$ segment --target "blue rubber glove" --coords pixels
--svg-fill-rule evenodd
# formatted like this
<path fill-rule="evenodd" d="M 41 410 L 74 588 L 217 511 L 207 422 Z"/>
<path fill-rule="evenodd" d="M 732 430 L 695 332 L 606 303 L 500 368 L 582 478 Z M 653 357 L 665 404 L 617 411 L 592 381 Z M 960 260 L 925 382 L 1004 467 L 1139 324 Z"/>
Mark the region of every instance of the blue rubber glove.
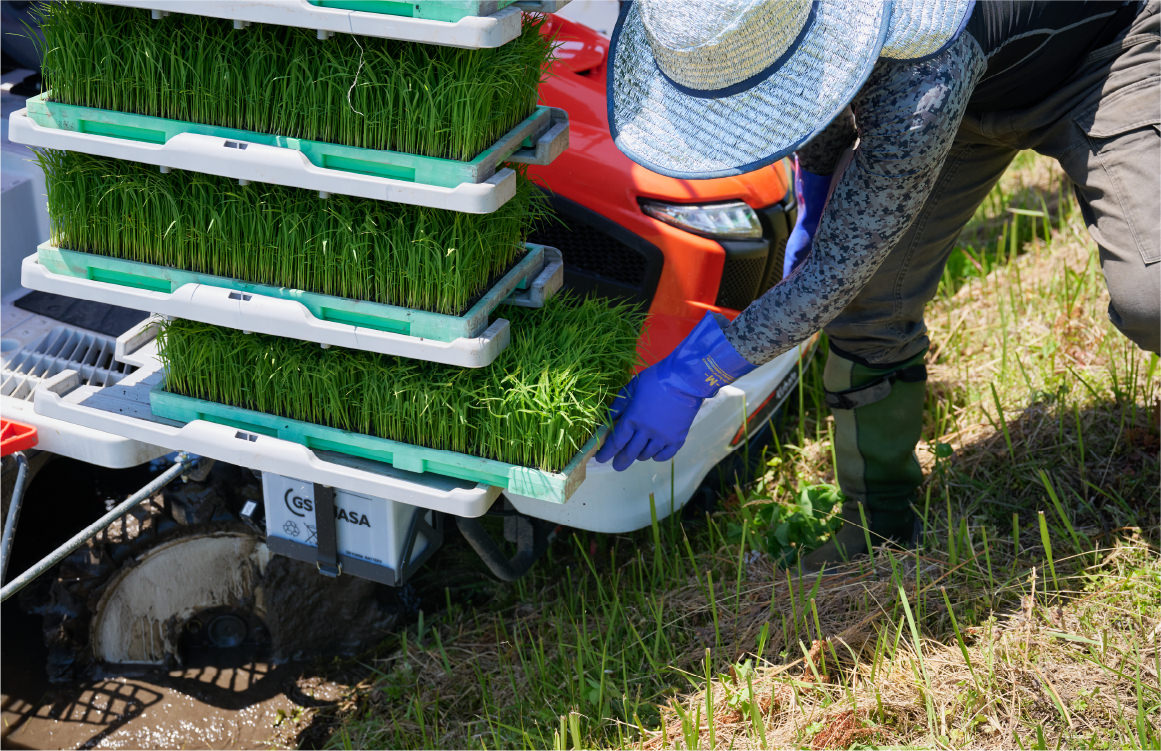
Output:
<path fill-rule="evenodd" d="M 783 279 L 787 276 L 804 261 L 809 254 L 814 236 L 820 223 L 832 176 L 817 175 L 803 170 L 795 161 L 795 186 L 798 204 L 797 219 L 786 245 L 784 260 Z"/>
<path fill-rule="evenodd" d="M 738 354 L 727 340 L 715 315 L 708 312 L 688 336 L 665 358 L 638 374 L 619 393 L 611 409 L 612 417 L 616 422 L 608 438 L 595 457 L 598 462 L 613 460 L 613 469 L 623 471 L 635 461 L 649 459 L 665 461 L 673 457 L 683 445 L 695 416 L 703 401 L 715 395 L 722 386 L 732 382 L 757 367 Z"/>

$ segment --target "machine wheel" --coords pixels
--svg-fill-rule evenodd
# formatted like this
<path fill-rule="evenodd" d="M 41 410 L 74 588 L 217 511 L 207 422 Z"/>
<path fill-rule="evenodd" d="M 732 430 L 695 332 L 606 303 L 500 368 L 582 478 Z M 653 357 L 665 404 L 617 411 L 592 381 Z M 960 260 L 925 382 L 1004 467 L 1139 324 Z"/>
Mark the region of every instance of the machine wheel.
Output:
<path fill-rule="evenodd" d="M 48 674 L 51 680 L 68 680 L 96 664 L 149 666 L 170 668 L 245 660 L 282 661 L 357 650 L 386 635 L 410 609 L 408 593 L 349 576 L 331 579 L 319 575 L 313 566 L 271 554 L 260 533 L 240 521 L 237 512 L 247 499 L 260 498 L 259 486 L 250 472 L 218 462 L 203 480 L 179 481 L 147 501 L 63 562 L 51 584 L 49 597 L 36 608 L 43 615 L 49 654 Z"/>

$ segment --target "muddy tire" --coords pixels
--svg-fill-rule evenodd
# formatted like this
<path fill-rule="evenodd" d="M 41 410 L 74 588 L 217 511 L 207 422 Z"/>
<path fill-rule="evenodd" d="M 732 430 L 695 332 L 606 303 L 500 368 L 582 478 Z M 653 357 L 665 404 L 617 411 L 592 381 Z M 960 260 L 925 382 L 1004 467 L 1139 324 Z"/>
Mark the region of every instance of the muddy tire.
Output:
<path fill-rule="evenodd" d="M 409 611 L 409 593 L 348 576 L 331 579 L 319 575 L 313 566 L 269 553 L 261 533 L 241 521 L 238 512 L 247 500 L 261 500 L 260 486 L 252 472 L 217 462 L 203 480 L 179 480 L 138 507 L 62 562 L 35 610 L 43 615 L 50 681 L 69 681 L 99 665 L 133 665 L 175 668 L 192 662 L 213 664 L 218 657 L 284 661 L 321 655 L 355 652 L 386 636 Z"/>

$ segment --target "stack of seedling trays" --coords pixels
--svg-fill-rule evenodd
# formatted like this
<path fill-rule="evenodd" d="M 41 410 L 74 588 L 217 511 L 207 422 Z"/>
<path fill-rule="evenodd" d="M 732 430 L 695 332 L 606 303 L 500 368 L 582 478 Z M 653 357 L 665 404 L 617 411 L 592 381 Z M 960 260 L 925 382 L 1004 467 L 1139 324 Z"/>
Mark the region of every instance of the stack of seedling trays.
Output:
<path fill-rule="evenodd" d="M 464 41 L 416 43 L 414 23 L 355 25 L 358 18 L 400 3 L 296 0 L 290 3 L 64 3 L 48 6 L 44 20 L 46 92 L 10 119 L 11 139 L 42 149 L 53 237 L 23 263 L 26 287 L 143 309 L 162 316 L 119 340 L 122 353 L 144 367 L 117 386 L 94 390 L 60 377 L 37 393 L 38 411 L 143 440 L 348 490 L 467 516 L 479 515 L 500 491 L 563 503 L 583 478 L 584 466 L 602 436 L 608 405 L 633 368 L 641 315 L 633 308 L 556 294 L 563 275 L 558 251 L 523 241 L 546 210 L 542 195 L 523 174 L 523 164 L 547 164 L 567 146 L 567 119 L 562 111 L 537 106 L 537 85 L 551 50 L 535 16 L 523 17 L 518 33 L 497 46 L 472 49 Z M 432 1 L 436 7 L 512 12 L 506 3 Z M 351 34 L 319 23 L 317 9 L 346 12 Z M 421 17 L 429 3 L 408 4 Z"/>

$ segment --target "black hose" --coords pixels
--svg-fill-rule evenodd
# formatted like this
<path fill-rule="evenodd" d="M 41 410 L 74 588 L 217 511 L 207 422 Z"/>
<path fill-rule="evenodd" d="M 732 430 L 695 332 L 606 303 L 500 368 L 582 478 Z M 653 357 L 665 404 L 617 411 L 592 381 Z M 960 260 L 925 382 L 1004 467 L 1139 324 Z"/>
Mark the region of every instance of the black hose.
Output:
<path fill-rule="evenodd" d="M 519 514 L 516 518 L 516 532 L 517 554 L 509 559 L 486 531 L 479 520 L 473 518 L 455 517 L 457 527 L 491 572 L 499 579 L 506 582 L 514 581 L 526 574 L 547 549 L 553 525 Z"/>

